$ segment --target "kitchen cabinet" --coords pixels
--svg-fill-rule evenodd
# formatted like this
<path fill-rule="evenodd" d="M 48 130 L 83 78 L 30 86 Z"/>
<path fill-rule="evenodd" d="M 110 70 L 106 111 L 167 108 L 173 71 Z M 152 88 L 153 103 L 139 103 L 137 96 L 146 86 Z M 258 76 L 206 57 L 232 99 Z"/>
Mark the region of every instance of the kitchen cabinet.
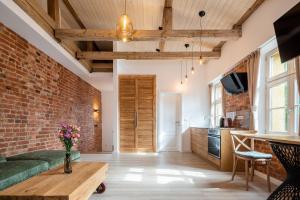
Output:
<path fill-rule="evenodd" d="M 209 154 L 208 153 L 208 129 L 206 128 L 193 128 L 195 127 L 191 128 L 191 146 L 192 152 L 196 154 L 205 160 L 206 160 L 213 164 L 219 169 L 223 171 L 232 171 L 233 160 L 232 147 L 231 139 L 230 134 L 230 129 L 221 129 L 221 141 L 220 150 L 221 158 L 218 158 Z"/>

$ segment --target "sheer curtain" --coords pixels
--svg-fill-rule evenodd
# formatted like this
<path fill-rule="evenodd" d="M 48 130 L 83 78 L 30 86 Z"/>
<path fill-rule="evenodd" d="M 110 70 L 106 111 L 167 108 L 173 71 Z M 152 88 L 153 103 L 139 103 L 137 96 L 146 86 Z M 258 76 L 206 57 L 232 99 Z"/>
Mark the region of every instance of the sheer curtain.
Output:
<path fill-rule="evenodd" d="M 296 75 L 297 81 L 298 91 L 300 95 L 300 57 L 297 57 L 295 60 Z M 298 128 L 299 126 L 298 131 L 298 135 L 300 135 L 300 118 L 299 116 L 298 126 L 299 124 Z"/>
<path fill-rule="evenodd" d="M 255 102 L 256 96 L 257 90 L 256 92 L 257 87 L 258 75 L 259 68 L 260 50 L 258 50 L 256 51 L 251 53 L 244 61 L 245 64 L 247 68 L 248 84 L 248 90 L 250 102 L 250 109 L 251 107 L 250 116 L 250 120 L 249 129 L 252 130 L 254 129 L 254 112 L 256 111 L 256 107 Z M 299 76 L 300 78 L 300 74 L 299 72 Z"/>

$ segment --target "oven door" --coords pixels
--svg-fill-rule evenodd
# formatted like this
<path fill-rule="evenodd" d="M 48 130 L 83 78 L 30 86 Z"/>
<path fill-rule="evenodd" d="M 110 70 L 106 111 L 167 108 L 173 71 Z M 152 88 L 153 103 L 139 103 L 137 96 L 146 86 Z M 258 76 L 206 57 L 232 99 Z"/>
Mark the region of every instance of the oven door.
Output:
<path fill-rule="evenodd" d="M 209 154 L 214 156 L 218 158 L 220 158 L 221 157 L 220 152 L 220 135 L 208 135 L 208 152 Z"/>

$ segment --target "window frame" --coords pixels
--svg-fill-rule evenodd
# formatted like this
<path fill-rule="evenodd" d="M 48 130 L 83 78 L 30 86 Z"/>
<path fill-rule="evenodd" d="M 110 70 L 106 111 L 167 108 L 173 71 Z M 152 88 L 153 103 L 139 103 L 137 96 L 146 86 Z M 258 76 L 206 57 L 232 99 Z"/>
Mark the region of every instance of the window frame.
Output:
<path fill-rule="evenodd" d="M 219 119 L 224 115 L 223 110 L 223 87 L 220 81 L 218 81 L 210 85 L 211 89 L 210 94 L 210 105 L 211 122 L 212 120 L 211 124 L 213 128 L 220 127 L 218 126 L 217 125 L 217 119 Z M 221 104 L 221 115 L 217 115 L 217 108 L 216 110 L 218 104 Z M 221 91 L 220 98 L 216 99 L 216 96 L 217 90 L 220 86 L 220 93 Z M 212 114 L 212 108 L 214 112 Z"/>
<path fill-rule="evenodd" d="M 265 79 L 266 85 L 265 83 L 266 91 L 265 107 L 266 117 L 266 131 L 267 133 L 276 134 L 283 134 L 292 135 L 296 134 L 295 123 L 295 107 L 296 109 L 295 100 L 295 83 L 296 79 L 295 70 L 295 59 L 286 62 L 287 67 L 287 71 L 285 72 L 272 77 L 270 77 L 271 65 L 271 56 L 278 52 L 277 48 L 274 49 L 266 54 L 266 70 Z M 271 121 L 270 111 L 272 110 L 270 107 L 270 89 L 274 87 L 283 83 L 287 81 L 288 93 L 288 100 L 286 108 L 288 117 L 287 122 L 288 120 L 287 127 L 287 131 L 272 131 L 271 128 Z"/>

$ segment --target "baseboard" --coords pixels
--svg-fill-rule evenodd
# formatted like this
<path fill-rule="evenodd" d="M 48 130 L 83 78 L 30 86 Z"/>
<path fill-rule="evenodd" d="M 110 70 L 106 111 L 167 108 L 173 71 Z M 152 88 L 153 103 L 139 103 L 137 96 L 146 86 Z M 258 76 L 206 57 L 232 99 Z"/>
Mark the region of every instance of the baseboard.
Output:
<path fill-rule="evenodd" d="M 267 180 L 267 175 L 259 171 L 255 170 L 255 175 L 257 175 L 257 176 L 266 180 Z M 270 178 L 270 182 L 273 184 L 277 185 L 277 186 L 281 184 L 283 182 L 275 178 L 271 177 Z"/>

